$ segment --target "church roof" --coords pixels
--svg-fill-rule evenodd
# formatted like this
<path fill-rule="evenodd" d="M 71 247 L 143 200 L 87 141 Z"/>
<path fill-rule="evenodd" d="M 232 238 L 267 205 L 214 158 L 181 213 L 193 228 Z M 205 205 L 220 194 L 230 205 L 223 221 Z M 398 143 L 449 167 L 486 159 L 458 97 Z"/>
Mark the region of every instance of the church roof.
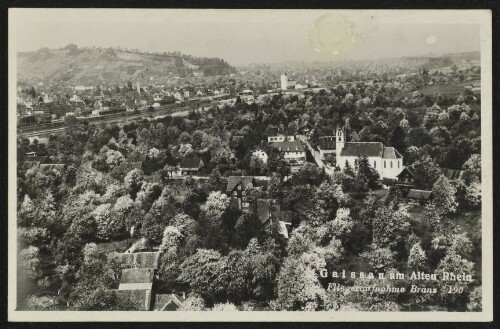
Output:
<path fill-rule="evenodd" d="M 393 147 L 384 147 L 383 154 L 383 158 L 386 159 L 393 159 L 402 158 L 402 155 Z"/>
<path fill-rule="evenodd" d="M 382 143 L 378 142 L 347 142 L 342 149 L 341 156 L 355 156 L 364 155 L 368 157 L 382 157 L 384 152 L 384 147 Z"/>

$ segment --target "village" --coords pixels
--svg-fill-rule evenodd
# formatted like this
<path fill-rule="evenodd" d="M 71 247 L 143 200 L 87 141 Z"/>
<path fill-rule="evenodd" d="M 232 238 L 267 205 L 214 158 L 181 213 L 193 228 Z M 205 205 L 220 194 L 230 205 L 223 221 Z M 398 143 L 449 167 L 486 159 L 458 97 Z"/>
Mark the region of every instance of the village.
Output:
<path fill-rule="evenodd" d="M 424 300 L 402 294 L 387 302 L 366 295 L 342 296 L 327 294 L 329 284 L 318 275 L 321 269 L 352 268 L 361 273 L 409 272 L 418 269 L 431 273 L 458 268 L 471 277 L 480 272 L 478 257 L 481 197 L 479 64 L 475 58 L 425 58 L 343 63 L 333 68 L 323 65 L 277 67 L 257 65 L 232 70 L 225 61 L 201 59 L 177 54 L 139 54 L 148 57 L 174 56 L 178 71 L 151 74 L 153 69 L 112 66 L 119 72 L 110 76 L 103 65 L 88 70 L 99 79 L 108 76 L 112 83 L 94 83 L 83 75 L 73 83 L 36 77 L 18 84 L 18 145 L 17 149 L 19 258 L 23 274 L 18 292 L 22 310 L 130 310 L 153 311 L 216 310 L 340 310 L 346 305 L 363 311 L 376 307 L 408 311 L 422 306 L 431 309 L 465 309 L 478 298 L 478 282 L 464 282 L 467 294 L 448 303 L 438 296 Z M 99 50 L 113 60 L 140 56 L 133 51 Z M 80 56 L 93 51 L 70 47 L 56 52 L 75 52 Z M 406 281 L 392 290 L 409 290 L 413 282 Z"/>

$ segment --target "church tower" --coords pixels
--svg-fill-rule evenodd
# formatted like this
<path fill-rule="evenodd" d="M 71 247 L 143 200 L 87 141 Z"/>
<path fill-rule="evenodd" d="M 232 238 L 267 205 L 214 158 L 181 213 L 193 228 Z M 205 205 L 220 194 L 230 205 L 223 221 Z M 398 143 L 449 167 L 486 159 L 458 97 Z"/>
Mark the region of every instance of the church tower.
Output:
<path fill-rule="evenodd" d="M 336 149 L 338 154 L 342 149 L 344 146 L 345 141 L 345 137 L 344 128 L 339 128 L 341 127 L 337 126 L 336 135 Z"/>
<path fill-rule="evenodd" d="M 343 165 L 341 160 L 341 152 L 344 147 L 345 141 L 345 135 L 344 128 L 337 126 L 335 137 L 336 143 L 336 152 L 335 150 L 336 155 L 336 159 L 337 165 L 339 165 L 343 169 Z"/>

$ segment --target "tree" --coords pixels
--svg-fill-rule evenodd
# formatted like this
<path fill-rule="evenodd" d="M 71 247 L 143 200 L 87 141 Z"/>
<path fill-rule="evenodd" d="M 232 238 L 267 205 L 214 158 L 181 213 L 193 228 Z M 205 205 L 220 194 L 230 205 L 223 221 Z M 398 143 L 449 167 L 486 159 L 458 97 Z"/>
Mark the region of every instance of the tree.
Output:
<path fill-rule="evenodd" d="M 370 269 L 380 273 L 385 271 L 393 267 L 395 263 L 395 258 L 394 260 L 395 253 L 388 248 L 379 247 L 378 245 L 373 244 L 369 246 L 367 251 L 364 252 L 359 256 L 363 259 L 370 265 Z"/>
<path fill-rule="evenodd" d="M 210 193 L 203 207 L 203 209 L 205 212 L 212 225 L 220 225 L 220 221 L 223 214 L 226 210 L 229 205 L 229 199 L 226 194 L 218 191 L 215 191 Z"/>
<path fill-rule="evenodd" d="M 415 188 L 420 189 L 428 190 L 432 189 L 434 184 L 439 178 L 442 173 L 439 167 L 433 159 L 427 156 L 422 158 L 419 162 L 414 164 L 413 168 Z"/>
<path fill-rule="evenodd" d="M 164 231 L 162 241 L 160 246 L 160 250 L 161 250 L 165 253 L 174 256 L 176 256 L 178 252 L 178 249 L 180 245 L 180 241 L 183 237 L 181 233 L 176 227 L 172 226 L 167 226 Z"/>
<path fill-rule="evenodd" d="M 251 155 L 253 156 L 250 159 L 250 169 L 251 169 L 253 174 L 255 175 L 257 174 L 261 174 L 265 171 L 266 167 L 266 165 L 261 158 L 255 155 Z"/>
<path fill-rule="evenodd" d="M 188 258 L 180 265 L 181 273 L 177 279 L 181 282 L 189 284 L 194 293 L 201 295 L 203 298 L 208 299 L 213 302 L 222 301 L 226 295 L 226 288 L 230 279 L 227 274 L 227 259 L 221 255 L 218 251 L 202 249 L 198 249 L 198 251 L 193 255 Z"/>
<path fill-rule="evenodd" d="M 409 233 L 410 227 L 410 216 L 406 205 L 400 204 L 396 209 L 391 205 L 382 207 L 376 210 L 374 219 L 373 220 L 373 243 L 380 247 L 388 247 L 395 251 L 404 249 L 404 243 Z"/>
<path fill-rule="evenodd" d="M 417 270 L 423 266 L 427 258 L 423 249 L 422 248 L 420 243 L 415 243 L 411 248 L 409 253 L 408 260 L 408 266 L 411 267 L 415 267 Z"/>
<path fill-rule="evenodd" d="M 291 167 L 289 163 L 284 159 L 281 153 L 277 150 L 273 148 L 270 152 L 267 163 L 267 167 L 270 173 L 275 173 L 279 176 L 281 181 L 283 181 L 285 177 L 291 174 Z"/>
<path fill-rule="evenodd" d="M 393 130 L 393 131 L 391 139 L 391 144 L 399 153 L 404 154 L 406 150 L 407 145 L 406 144 L 406 135 L 402 127 L 398 126 Z"/>
<path fill-rule="evenodd" d="M 324 310 L 328 298 L 324 289 L 319 282 L 316 270 L 325 265 L 324 260 L 321 260 L 317 255 L 309 253 L 305 253 L 299 257 L 289 257 L 285 258 L 282 266 L 277 278 L 277 300 L 273 302 L 275 308 L 281 310 L 298 311 L 296 310 L 309 311 Z"/>
<path fill-rule="evenodd" d="M 443 175 L 441 175 L 434 185 L 432 190 L 434 195 L 433 202 L 436 207 L 436 211 L 440 214 L 447 214 L 454 213 L 457 209 L 458 205 L 455 198 L 456 190 L 450 183 L 448 179 Z"/>
<path fill-rule="evenodd" d="M 132 170 L 128 172 L 124 179 L 125 186 L 130 190 L 130 193 L 133 199 L 135 199 L 135 197 L 141 186 L 143 181 L 143 174 L 141 170 L 137 169 L 132 169 Z"/>
<path fill-rule="evenodd" d="M 358 169 L 356 173 L 355 181 L 355 185 L 357 185 L 357 191 L 361 192 L 365 192 L 365 185 L 367 188 L 374 189 L 379 186 L 378 182 L 380 178 L 378 173 L 369 163 L 368 158 L 364 155 L 360 155 L 358 158 Z"/>
<path fill-rule="evenodd" d="M 42 276 L 40 256 L 39 255 L 40 251 L 38 247 L 31 246 L 22 250 L 19 254 L 19 263 L 22 267 L 29 278 L 33 279 L 37 279 Z"/>

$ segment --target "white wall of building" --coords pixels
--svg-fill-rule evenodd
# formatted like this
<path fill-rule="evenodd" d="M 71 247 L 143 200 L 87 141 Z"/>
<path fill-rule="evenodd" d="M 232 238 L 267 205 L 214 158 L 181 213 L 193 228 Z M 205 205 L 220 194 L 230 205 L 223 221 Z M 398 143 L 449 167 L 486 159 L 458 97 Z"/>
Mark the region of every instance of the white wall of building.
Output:
<path fill-rule="evenodd" d="M 257 149 L 252 154 L 252 156 L 254 156 L 262 160 L 264 162 L 262 163 L 267 163 L 268 157 L 268 156 L 263 150 Z"/>
<path fill-rule="evenodd" d="M 288 78 L 286 74 L 282 74 L 281 77 L 281 88 L 282 90 L 286 90 L 288 87 Z"/>

